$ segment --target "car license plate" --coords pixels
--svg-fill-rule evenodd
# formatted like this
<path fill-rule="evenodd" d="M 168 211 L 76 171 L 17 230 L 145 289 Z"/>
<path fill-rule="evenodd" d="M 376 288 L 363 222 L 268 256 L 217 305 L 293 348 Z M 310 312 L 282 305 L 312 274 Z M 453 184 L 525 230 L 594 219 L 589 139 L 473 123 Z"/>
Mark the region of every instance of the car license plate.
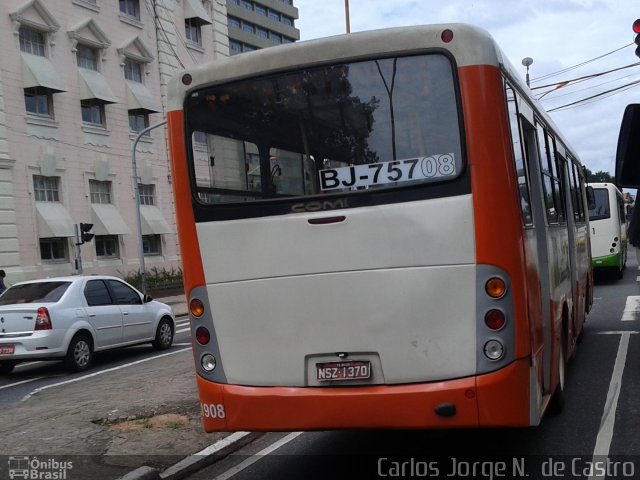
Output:
<path fill-rule="evenodd" d="M 340 381 L 366 379 L 370 378 L 371 374 L 371 367 L 369 361 L 347 361 L 343 362 L 337 362 L 317 363 L 316 366 L 317 377 L 318 381 Z"/>
<path fill-rule="evenodd" d="M 14 354 L 15 348 L 15 346 L 13 345 L 4 345 L 0 346 L 0 355 L 9 355 Z"/>

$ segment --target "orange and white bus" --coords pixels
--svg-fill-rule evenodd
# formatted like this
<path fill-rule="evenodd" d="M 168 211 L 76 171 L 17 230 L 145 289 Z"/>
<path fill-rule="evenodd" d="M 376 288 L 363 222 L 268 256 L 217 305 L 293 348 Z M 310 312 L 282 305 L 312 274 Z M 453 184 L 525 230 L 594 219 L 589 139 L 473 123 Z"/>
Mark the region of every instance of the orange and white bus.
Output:
<path fill-rule="evenodd" d="M 452 24 L 371 31 L 285 45 L 230 57 L 183 72 L 170 84 L 167 114 L 178 226 L 203 421 L 206 431 L 461 427 L 537 425 L 550 405 L 562 406 L 567 361 L 572 355 L 591 301 L 592 280 L 584 175 L 576 155 L 528 90 L 489 34 L 470 25 Z"/>

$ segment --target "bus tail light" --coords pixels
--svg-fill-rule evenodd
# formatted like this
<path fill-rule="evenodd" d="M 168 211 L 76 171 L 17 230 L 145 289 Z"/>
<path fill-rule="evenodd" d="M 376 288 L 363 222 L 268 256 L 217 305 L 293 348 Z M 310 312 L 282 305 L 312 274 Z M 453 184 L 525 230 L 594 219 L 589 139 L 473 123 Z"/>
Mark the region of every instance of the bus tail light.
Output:
<path fill-rule="evenodd" d="M 493 277 L 488 280 L 485 285 L 485 291 L 491 298 L 496 299 L 502 298 L 506 292 L 506 283 L 502 278 L 498 277 Z"/>
<path fill-rule="evenodd" d="M 453 39 L 454 35 L 452 30 L 448 29 L 444 29 L 441 34 L 441 38 L 444 43 L 450 43 Z"/>
<path fill-rule="evenodd" d="M 485 322 L 486 326 L 492 330 L 498 331 L 502 329 L 506 323 L 506 318 L 504 312 L 497 309 L 493 309 L 488 311 L 485 315 Z"/>
<path fill-rule="evenodd" d="M 196 329 L 195 335 L 197 342 L 201 345 L 206 345 L 209 343 L 210 339 L 211 338 L 210 333 L 207 328 L 201 326 Z"/>
<path fill-rule="evenodd" d="M 217 364 L 216 357 L 209 353 L 206 354 L 201 357 L 201 364 L 203 369 L 208 372 L 212 372 L 216 368 Z"/>
<path fill-rule="evenodd" d="M 497 361 L 501 359 L 504 355 L 504 347 L 502 343 L 498 340 L 492 339 L 485 343 L 484 348 L 484 353 L 487 358 L 492 361 Z"/>
<path fill-rule="evenodd" d="M 195 298 L 190 301 L 189 308 L 190 312 L 193 316 L 198 318 L 202 316 L 203 315 L 205 310 L 203 302 L 199 299 Z"/>

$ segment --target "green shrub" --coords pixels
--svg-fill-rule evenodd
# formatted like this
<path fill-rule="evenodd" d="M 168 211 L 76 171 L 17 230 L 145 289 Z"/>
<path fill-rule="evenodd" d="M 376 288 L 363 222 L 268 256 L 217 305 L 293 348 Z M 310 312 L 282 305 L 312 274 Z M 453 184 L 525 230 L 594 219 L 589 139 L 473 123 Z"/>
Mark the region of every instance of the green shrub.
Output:
<path fill-rule="evenodd" d="M 145 272 L 145 277 L 146 289 L 153 291 L 172 289 L 183 289 L 183 273 L 181 268 L 172 268 L 168 270 L 164 267 L 159 268 L 155 266 Z M 129 271 L 125 276 L 121 275 L 125 281 L 132 285 L 136 288 L 142 290 L 142 275 L 140 270 Z"/>

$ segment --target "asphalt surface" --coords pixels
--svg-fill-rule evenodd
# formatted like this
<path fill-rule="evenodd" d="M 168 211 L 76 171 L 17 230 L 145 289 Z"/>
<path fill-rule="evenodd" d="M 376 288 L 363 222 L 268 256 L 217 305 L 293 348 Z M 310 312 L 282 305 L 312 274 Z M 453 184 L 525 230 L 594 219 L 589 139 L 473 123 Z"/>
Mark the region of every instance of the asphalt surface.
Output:
<path fill-rule="evenodd" d="M 97 478 L 103 479 L 178 478 L 196 462 L 206 461 L 214 451 L 230 448 L 233 440 L 248 441 L 250 436 L 236 436 L 215 445 L 229 435 L 220 433 L 208 434 L 202 429 L 191 347 L 175 346 L 152 359 L 147 359 L 127 365 L 72 378 L 61 378 L 61 382 L 35 391 L 16 404 L 0 412 L 0 478 L 9 478 L 26 460 L 41 473 L 67 472 L 65 477 L 47 477 L 74 479 Z M 187 314 L 184 296 L 159 299 L 171 305 L 177 315 Z"/>

